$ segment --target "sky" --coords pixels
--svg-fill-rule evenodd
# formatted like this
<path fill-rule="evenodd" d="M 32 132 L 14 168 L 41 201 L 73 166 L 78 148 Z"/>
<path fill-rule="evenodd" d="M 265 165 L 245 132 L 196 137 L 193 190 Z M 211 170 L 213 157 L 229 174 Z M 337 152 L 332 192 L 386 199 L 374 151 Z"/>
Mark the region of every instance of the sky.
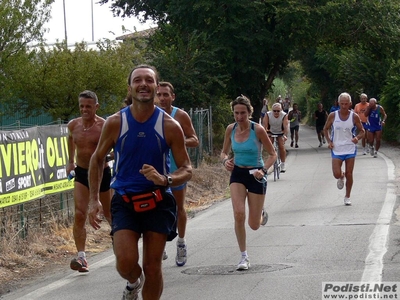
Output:
<path fill-rule="evenodd" d="M 120 17 L 114 17 L 109 7 L 111 4 L 98 5 L 98 0 L 65 0 L 66 25 L 68 45 L 83 41 L 91 43 L 93 34 L 95 42 L 101 39 L 106 38 L 113 40 L 117 37 L 130 32 L 123 33 L 122 26 L 133 32 L 135 31 L 134 26 L 139 31 L 156 26 L 151 23 L 141 24 L 137 18 L 133 17 L 123 19 Z M 59 42 L 63 41 L 65 37 L 64 21 L 63 0 L 57 0 L 52 4 L 51 19 L 44 27 L 51 29 L 44 36 L 48 45 L 54 43 L 58 40 Z M 92 24 L 92 2 L 93 4 L 93 27 Z"/>

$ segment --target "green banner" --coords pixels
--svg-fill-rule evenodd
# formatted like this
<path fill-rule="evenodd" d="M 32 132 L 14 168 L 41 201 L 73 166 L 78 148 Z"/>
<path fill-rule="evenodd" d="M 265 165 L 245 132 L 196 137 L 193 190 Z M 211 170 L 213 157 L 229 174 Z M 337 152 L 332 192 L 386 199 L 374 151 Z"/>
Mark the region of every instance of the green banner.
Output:
<path fill-rule="evenodd" d="M 51 194 L 73 189 L 73 181 L 68 181 L 65 167 L 68 160 L 68 144 L 67 146 L 68 132 L 67 125 L 51 125 L 11 131 L 0 131 L 0 208 L 25 202 L 32 200 Z"/>

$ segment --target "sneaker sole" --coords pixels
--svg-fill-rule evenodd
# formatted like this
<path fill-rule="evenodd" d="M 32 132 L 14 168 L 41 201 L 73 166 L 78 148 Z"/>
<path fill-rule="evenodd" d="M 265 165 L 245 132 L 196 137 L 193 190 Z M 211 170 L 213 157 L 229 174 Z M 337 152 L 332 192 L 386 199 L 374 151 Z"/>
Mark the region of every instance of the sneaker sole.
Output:
<path fill-rule="evenodd" d="M 243 266 L 237 267 L 236 271 L 237 270 L 239 271 L 248 270 L 250 268 L 250 264 L 247 266 Z"/>
<path fill-rule="evenodd" d="M 185 265 L 187 263 L 185 262 L 180 262 L 176 261 L 176 265 L 179 267 L 181 267 Z"/>
<path fill-rule="evenodd" d="M 76 262 L 71 262 L 70 267 L 72 270 L 84 273 L 87 272 L 89 272 L 89 269 L 87 267 L 83 267 L 80 263 Z"/>

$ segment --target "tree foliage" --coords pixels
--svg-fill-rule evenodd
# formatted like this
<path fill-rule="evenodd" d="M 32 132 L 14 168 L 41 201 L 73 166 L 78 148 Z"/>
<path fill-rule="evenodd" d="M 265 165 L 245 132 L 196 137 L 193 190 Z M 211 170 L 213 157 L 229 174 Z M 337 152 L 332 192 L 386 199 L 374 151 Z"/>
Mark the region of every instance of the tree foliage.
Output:
<path fill-rule="evenodd" d="M 0 103 L 2 98 L 9 96 L 11 92 L 11 86 L 14 79 L 8 74 L 15 66 L 15 61 L 20 61 L 25 58 L 19 56 L 25 56 L 26 46 L 30 43 L 36 41 L 41 41 L 45 31 L 44 24 L 50 19 L 50 5 L 55 0 L 2 0 L 0 3 Z"/>
<path fill-rule="evenodd" d="M 133 65 L 142 60 L 142 54 L 133 43 L 118 45 L 112 45 L 109 41 L 99 44 L 100 51 L 88 49 L 86 43 L 77 43 L 73 49 L 69 49 L 63 44 L 58 44 L 50 50 L 43 46 L 30 52 L 28 62 L 23 65 L 18 65 L 13 75 L 18 85 L 14 85 L 15 95 L 7 103 L 8 110 L 18 109 L 27 116 L 32 115 L 39 115 L 44 110 L 55 119 L 60 118 L 65 121 L 78 114 L 78 94 L 84 90 L 91 90 L 97 93 L 101 107 L 98 113 L 101 115 L 110 114 L 120 109 L 127 92 L 127 84 L 126 79 Z"/>
<path fill-rule="evenodd" d="M 261 100 L 273 87 L 272 83 L 275 77 L 284 75 L 290 61 L 294 59 L 301 61 L 305 72 L 319 92 L 322 99 L 327 102 L 340 91 L 345 89 L 354 93 L 367 90 L 371 93 L 379 93 L 390 65 L 390 59 L 397 58 L 399 49 L 399 3 L 394 0 L 383 1 L 373 0 L 304 0 L 256 1 L 174 0 L 121 0 L 117 1 L 101 0 L 102 4 L 110 2 L 115 14 L 123 16 L 136 16 L 157 21 L 161 35 L 159 45 L 164 45 L 166 61 L 173 59 L 178 62 L 180 57 L 184 62 L 188 54 L 192 59 L 191 64 L 198 67 L 190 69 L 183 63 L 177 63 L 168 70 L 173 74 L 181 74 L 194 79 L 200 77 L 190 72 L 215 78 L 219 76 L 225 79 L 217 88 L 222 88 L 230 100 L 239 94 L 244 94 L 250 97 L 256 112 L 260 109 Z M 189 43 L 182 43 L 182 36 L 202 36 L 188 47 Z M 203 81 L 193 80 L 190 89 L 196 90 L 195 84 L 202 86 Z M 212 94 L 206 87 L 203 92 L 196 95 Z M 196 60 L 207 61 L 207 64 L 197 65 Z M 214 63 L 219 68 L 211 69 L 207 68 Z M 198 49 L 202 53 L 201 57 L 194 55 Z M 163 51 L 160 47 L 158 53 Z"/>

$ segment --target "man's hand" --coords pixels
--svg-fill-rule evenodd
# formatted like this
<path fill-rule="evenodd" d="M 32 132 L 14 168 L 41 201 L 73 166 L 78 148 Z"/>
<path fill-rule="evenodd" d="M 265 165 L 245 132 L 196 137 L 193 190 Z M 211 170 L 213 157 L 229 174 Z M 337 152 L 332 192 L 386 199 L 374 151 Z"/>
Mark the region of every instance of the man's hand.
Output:
<path fill-rule="evenodd" d="M 89 206 L 88 217 L 89 215 L 89 222 L 93 228 L 97 230 L 100 229 L 101 225 L 102 220 L 103 222 L 104 217 L 103 208 L 101 203 L 98 199 L 97 201 L 90 201 Z"/>
<path fill-rule="evenodd" d="M 165 176 L 159 173 L 158 172 L 153 166 L 147 164 L 143 164 L 142 168 L 139 172 L 146 177 L 147 180 L 154 181 L 152 182 L 156 185 L 162 186 L 165 186 Z"/>

